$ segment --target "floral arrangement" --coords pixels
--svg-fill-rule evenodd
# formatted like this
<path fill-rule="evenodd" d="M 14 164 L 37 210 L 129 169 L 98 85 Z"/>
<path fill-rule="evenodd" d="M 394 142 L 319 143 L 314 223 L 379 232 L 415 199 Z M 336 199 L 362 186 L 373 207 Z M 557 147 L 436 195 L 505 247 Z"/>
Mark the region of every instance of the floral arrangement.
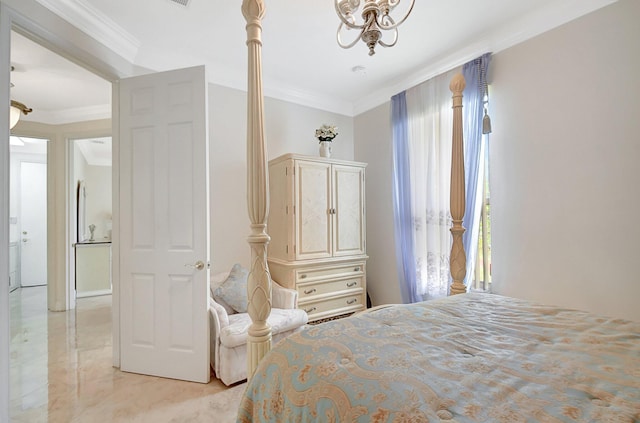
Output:
<path fill-rule="evenodd" d="M 315 137 L 320 141 L 327 141 L 331 142 L 338 134 L 337 130 L 339 129 L 336 126 L 324 124 L 319 128 L 315 132 Z"/>

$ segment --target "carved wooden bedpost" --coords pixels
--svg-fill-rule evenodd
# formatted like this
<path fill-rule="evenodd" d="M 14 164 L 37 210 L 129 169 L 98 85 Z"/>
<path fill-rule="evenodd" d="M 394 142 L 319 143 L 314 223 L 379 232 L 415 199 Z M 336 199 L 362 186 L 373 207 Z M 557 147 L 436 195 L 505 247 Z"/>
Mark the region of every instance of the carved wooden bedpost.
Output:
<path fill-rule="evenodd" d="M 465 229 L 462 225 L 465 209 L 465 177 L 462 120 L 462 94 L 466 84 L 464 78 L 461 74 L 456 74 L 449 85 L 453 95 L 453 135 L 450 194 L 450 206 L 453 223 L 451 230 L 453 237 L 453 242 L 450 257 L 450 269 L 453 280 L 450 290 L 450 295 L 465 293 L 466 287 L 463 282 L 466 274 L 466 257 L 462 239 Z"/>
<path fill-rule="evenodd" d="M 248 56 L 247 127 L 247 197 L 248 211 L 251 222 L 251 233 L 248 238 L 251 249 L 251 261 L 248 282 L 248 312 L 252 321 L 248 331 L 247 354 L 247 378 L 251 379 L 260 360 L 270 350 L 272 333 L 267 320 L 271 311 L 271 283 L 267 260 L 267 245 L 270 239 L 266 231 L 269 206 L 267 163 L 264 130 L 264 106 L 261 63 L 262 32 L 261 21 L 264 15 L 265 9 L 263 0 L 243 0 L 242 11 L 246 21 Z"/>

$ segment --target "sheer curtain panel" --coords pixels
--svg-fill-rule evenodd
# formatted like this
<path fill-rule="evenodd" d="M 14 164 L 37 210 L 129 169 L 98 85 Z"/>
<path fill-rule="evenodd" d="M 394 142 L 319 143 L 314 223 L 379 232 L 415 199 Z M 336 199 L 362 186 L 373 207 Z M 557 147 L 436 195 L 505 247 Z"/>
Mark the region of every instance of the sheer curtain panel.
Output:
<path fill-rule="evenodd" d="M 449 284 L 449 257 L 451 246 L 449 199 L 452 132 L 451 92 L 449 88 L 450 79 L 461 69 L 455 69 L 429 80 L 400 94 L 392 99 L 394 138 L 394 190 L 396 203 L 404 199 L 404 204 L 395 206 L 396 235 L 399 260 L 400 272 L 406 303 L 447 296 Z M 406 113 L 399 113 L 403 93 L 406 104 Z"/>

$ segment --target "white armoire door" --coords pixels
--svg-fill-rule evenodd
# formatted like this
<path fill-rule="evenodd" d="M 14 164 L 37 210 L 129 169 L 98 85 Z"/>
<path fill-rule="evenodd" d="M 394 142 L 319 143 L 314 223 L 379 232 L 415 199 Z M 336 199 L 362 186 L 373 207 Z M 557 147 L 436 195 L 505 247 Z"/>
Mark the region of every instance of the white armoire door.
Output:
<path fill-rule="evenodd" d="M 209 382 L 208 276 L 209 238 L 209 196 L 207 116 L 207 89 L 204 66 L 123 79 L 119 83 L 119 217 L 120 363 L 123 371 L 201 382 Z"/>
<path fill-rule="evenodd" d="M 334 164 L 332 168 L 333 196 L 333 246 L 333 256 L 345 256 L 365 254 L 365 234 L 364 207 L 365 203 L 364 194 L 364 167 L 338 165 Z"/>
<path fill-rule="evenodd" d="M 296 224 L 296 260 L 326 258 L 332 256 L 331 225 L 331 164 L 327 163 L 311 161 L 296 161 L 295 172 Z"/>

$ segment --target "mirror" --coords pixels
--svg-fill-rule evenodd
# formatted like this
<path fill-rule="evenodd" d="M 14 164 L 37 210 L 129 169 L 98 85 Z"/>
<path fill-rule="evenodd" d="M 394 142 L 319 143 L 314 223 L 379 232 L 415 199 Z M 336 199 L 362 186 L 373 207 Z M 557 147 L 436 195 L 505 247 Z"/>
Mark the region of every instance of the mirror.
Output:
<path fill-rule="evenodd" d="M 77 218 L 76 237 L 78 243 L 91 242 L 111 242 L 112 214 L 112 180 L 111 137 L 95 138 L 74 140 L 74 182 L 76 193 L 76 214 Z"/>

